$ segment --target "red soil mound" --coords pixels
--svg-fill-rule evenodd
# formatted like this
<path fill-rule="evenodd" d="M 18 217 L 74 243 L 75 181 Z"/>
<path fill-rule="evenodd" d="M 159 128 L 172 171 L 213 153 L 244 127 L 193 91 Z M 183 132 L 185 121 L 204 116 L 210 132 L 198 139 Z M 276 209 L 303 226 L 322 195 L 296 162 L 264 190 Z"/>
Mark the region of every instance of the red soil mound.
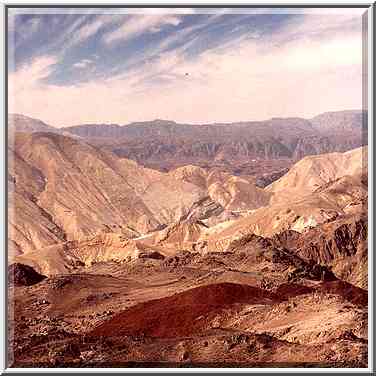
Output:
<path fill-rule="evenodd" d="M 91 336 L 109 336 L 142 335 L 167 338 L 182 337 L 200 333 L 208 327 L 209 322 L 217 312 L 236 303 L 261 304 L 269 304 L 282 301 L 276 294 L 252 286 L 229 283 L 220 283 L 195 288 L 172 296 L 139 304 L 122 312 L 106 322 L 100 325 L 91 332 Z"/>
<path fill-rule="evenodd" d="M 141 303 L 122 312 L 100 325 L 91 332 L 90 336 L 137 336 L 144 335 L 150 337 L 169 338 L 184 337 L 202 333 L 210 328 L 210 323 L 220 311 L 236 303 L 251 304 L 273 304 L 286 300 L 290 297 L 307 294 L 317 291 L 339 295 L 356 305 L 367 306 L 367 291 L 361 289 L 343 281 L 332 281 L 323 283 L 315 288 L 294 284 L 281 284 L 275 293 L 255 287 L 231 283 L 221 283 L 197 287 L 172 296 Z"/>
<path fill-rule="evenodd" d="M 324 282 L 320 284 L 316 287 L 311 287 L 295 284 L 288 283 L 282 284 L 275 290 L 275 294 L 285 300 L 286 299 L 297 296 L 311 293 L 315 291 L 327 294 L 333 294 L 341 296 L 348 301 L 356 305 L 362 306 L 367 306 L 368 302 L 368 292 L 349 283 L 341 280 L 332 281 Z"/>
<path fill-rule="evenodd" d="M 365 290 L 355 286 L 345 281 L 337 280 L 338 281 L 325 282 L 320 285 L 316 290 L 326 293 L 330 293 L 342 296 L 344 298 L 350 302 L 356 305 L 364 307 L 368 305 L 368 292 Z"/>
<path fill-rule="evenodd" d="M 275 294 L 279 296 L 284 299 L 286 299 L 300 295 L 308 294 L 313 292 L 315 290 L 311 287 L 306 286 L 290 283 L 284 283 L 286 284 L 282 284 L 275 290 Z"/>

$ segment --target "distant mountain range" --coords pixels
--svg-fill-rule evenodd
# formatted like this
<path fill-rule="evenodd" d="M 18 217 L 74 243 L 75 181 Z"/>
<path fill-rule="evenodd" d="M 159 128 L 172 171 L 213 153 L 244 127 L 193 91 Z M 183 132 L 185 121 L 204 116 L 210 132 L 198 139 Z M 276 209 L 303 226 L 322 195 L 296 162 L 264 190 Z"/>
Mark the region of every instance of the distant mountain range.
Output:
<path fill-rule="evenodd" d="M 54 132 L 81 138 L 94 145 L 113 152 L 119 156 L 134 160 L 145 166 L 165 170 L 191 164 L 195 164 L 205 168 L 226 164 L 231 166 L 235 161 L 240 173 L 244 173 L 241 164 L 260 160 L 270 160 L 285 159 L 294 162 L 307 155 L 313 155 L 337 151 L 345 151 L 367 144 L 367 114 L 361 110 L 349 110 L 323 113 L 309 120 L 301 118 L 273 118 L 269 120 L 243 122 L 194 125 L 190 124 L 179 124 L 172 121 L 158 119 L 153 121 L 138 122 L 125 125 L 111 124 L 86 124 L 61 128 L 55 128 L 38 120 L 12 113 L 9 117 L 9 129 L 25 132 Z M 235 170 L 231 169 L 232 173 L 238 174 Z"/>

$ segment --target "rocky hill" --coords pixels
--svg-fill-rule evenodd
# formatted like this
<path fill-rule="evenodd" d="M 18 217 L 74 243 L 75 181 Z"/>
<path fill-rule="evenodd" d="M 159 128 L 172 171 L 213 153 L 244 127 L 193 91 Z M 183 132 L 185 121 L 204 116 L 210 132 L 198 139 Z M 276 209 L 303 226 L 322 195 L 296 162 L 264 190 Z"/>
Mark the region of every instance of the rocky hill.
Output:
<path fill-rule="evenodd" d="M 294 165 L 290 172 L 269 186 L 264 190 L 271 194 L 269 203 L 248 213 L 237 219 L 221 224 L 220 230 L 213 229 L 213 234 L 209 234 L 205 239 L 210 250 L 218 249 L 225 250 L 231 240 L 250 232 L 263 236 L 269 237 L 287 230 L 293 230 L 301 233 L 308 229 L 329 221 L 334 221 L 347 214 L 352 215 L 363 213 L 367 210 L 368 187 L 367 180 L 367 166 L 362 157 L 367 153 L 367 148 L 360 148 L 349 152 L 307 157 Z"/>
<path fill-rule="evenodd" d="M 8 114 L 8 133 L 17 132 L 51 132 L 56 133 L 60 131 L 58 128 L 52 126 L 45 123 L 40 120 L 23 115 L 19 114 Z"/>
<path fill-rule="evenodd" d="M 367 112 L 360 110 L 348 110 L 346 111 L 326 112 L 318 115 L 311 119 L 310 120 L 311 124 L 317 129 L 321 131 L 327 131 L 328 133 L 332 133 L 354 131 L 367 131 Z"/>
<path fill-rule="evenodd" d="M 339 179 L 348 176 L 359 177 L 363 174 L 367 175 L 368 159 L 368 147 L 362 147 L 343 153 L 331 153 L 314 156 L 305 157 L 294 165 L 287 173 L 267 187 L 266 190 L 273 194 L 272 202 L 296 200 L 321 188 L 328 183 L 332 184 Z"/>
<path fill-rule="evenodd" d="M 160 225 L 176 221 L 188 212 L 192 205 L 207 194 L 193 184 L 175 180 L 172 176 L 144 168 L 129 160 L 121 159 L 110 153 L 102 151 L 84 142 L 52 133 L 18 133 L 15 139 L 14 149 L 10 149 L 9 187 L 11 204 L 10 211 L 10 238 L 17 252 L 23 252 L 65 240 L 72 240 L 97 234 L 99 232 L 114 232 L 123 233 L 128 236 L 141 234 L 158 228 Z"/>

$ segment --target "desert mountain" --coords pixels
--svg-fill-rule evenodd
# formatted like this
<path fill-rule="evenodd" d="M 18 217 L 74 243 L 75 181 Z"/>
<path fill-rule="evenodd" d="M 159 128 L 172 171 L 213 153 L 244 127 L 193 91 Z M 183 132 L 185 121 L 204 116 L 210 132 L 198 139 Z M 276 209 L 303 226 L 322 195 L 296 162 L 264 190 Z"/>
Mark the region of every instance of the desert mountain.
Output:
<path fill-rule="evenodd" d="M 129 236 L 142 234 L 166 224 L 176 221 L 188 212 L 189 208 L 206 194 L 196 186 L 189 183 L 176 181 L 172 176 L 138 166 L 135 162 L 119 158 L 110 153 L 102 151 L 81 141 L 51 133 L 35 133 L 29 134 L 21 133 L 16 135 L 14 149 L 10 151 L 10 170 L 9 175 L 11 200 L 15 203 L 10 208 L 10 239 L 17 249 L 24 252 L 54 243 L 58 240 L 72 240 L 94 235 L 100 232 L 118 232 Z"/>
<path fill-rule="evenodd" d="M 263 236 L 270 236 L 290 229 L 295 231 L 302 232 L 306 229 L 350 213 L 354 214 L 364 212 L 367 205 L 367 147 L 343 153 L 333 153 L 325 155 L 307 157 L 300 161 L 284 176 L 269 186 L 265 190 L 272 194 L 269 204 L 258 208 L 242 218 L 229 222 L 219 234 L 217 231 L 206 239 L 213 248 L 225 249 L 230 239 L 241 235 L 250 231 Z"/>
<path fill-rule="evenodd" d="M 137 122 L 121 126 L 102 124 L 91 124 L 68 127 L 63 128 L 69 132 L 83 137 L 104 138 L 108 138 L 123 137 L 136 139 L 147 137 L 155 137 L 161 139 L 185 138 L 186 139 L 200 139 L 207 140 L 211 138 L 221 138 L 223 141 L 226 136 L 238 140 L 241 134 L 250 135 L 253 130 L 253 136 L 272 136 L 278 128 L 280 133 L 284 132 L 291 136 L 292 132 L 296 135 L 304 135 L 309 131 L 313 132 L 313 128 L 308 120 L 297 118 L 274 118 L 266 121 L 217 124 L 204 124 L 200 125 L 188 124 L 181 124 L 173 121 L 157 119 L 153 121 Z"/>
<path fill-rule="evenodd" d="M 204 252 L 225 249 L 231 241 L 251 231 L 258 235 L 269 237 L 287 230 L 302 232 L 306 229 L 350 213 L 360 213 L 367 201 L 366 161 L 367 147 L 359 148 L 348 152 L 306 157 L 294 165 L 288 173 L 264 189 L 256 186 L 254 177 L 236 177 L 216 168 L 207 170 L 196 166 L 185 166 L 165 174 L 139 166 L 136 162 L 125 159 L 81 141 L 52 133 L 20 133 L 16 136 L 14 148 L 10 150 L 9 188 L 10 194 L 10 236 L 11 254 L 15 256 L 59 244 L 74 241 L 80 242 L 79 248 L 90 241 L 99 242 L 100 248 L 98 260 L 109 259 L 116 247 L 129 250 L 119 258 L 133 257 L 135 250 L 157 246 L 157 251 L 166 256 L 178 248 Z M 117 234 L 109 243 L 101 237 L 104 233 Z M 123 239 L 135 239 L 133 243 L 122 244 Z"/>
<path fill-rule="evenodd" d="M 322 265 L 328 265 L 337 277 L 359 287 L 366 289 L 368 288 L 368 259 L 367 255 L 368 251 L 367 241 L 368 229 L 368 224 L 367 217 L 364 212 L 357 214 L 345 215 L 334 221 L 328 222 L 307 230 L 301 233 L 291 230 L 285 231 L 278 234 L 273 237 L 273 241 L 278 247 L 282 247 L 291 251 L 304 260 L 313 262 Z"/>
<path fill-rule="evenodd" d="M 284 202 L 298 199 L 317 190 L 319 188 L 346 176 L 357 176 L 363 173 L 367 174 L 368 156 L 368 147 L 363 147 L 343 153 L 332 153 L 314 156 L 305 157 L 294 165 L 289 172 L 274 182 L 265 189 L 273 195 L 272 202 Z"/>
<path fill-rule="evenodd" d="M 52 132 L 54 133 L 59 132 L 59 129 L 45 123 L 40 120 L 19 114 L 8 114 L 8 123 L 9 133 L 14 132 Z"/>
<path fill-rule="evenodd" d="M 346 111 L 338 111 L 326 112 L 318 115 L 311 119 L 310 120 L 311 124 L 317 129 L 321 131 L 325 131 L 329 133 L 345 132 L 352 131 L 367 131 L 367 115 L 366 111 L 358 110 L 348 110 Z"/>
<path fill-rule="evenodd" d="M 72 138 L 80 138 L 80 137 L 67 132 L 63 129 L 52 126 L 40 120 L 34 118 L 19 114 L 8 114 L 8 140 L 11 145 L 14 141 L 15 133 L 20 132 L 30 133 L 39 132 L 44 132 L 55 133 L 71 137 Z"/>
<path fill-rule="evenodd" d="M 195 221 L 204 221 L 207 226 L 238 217 L 268 204 L 270 194 L 255 185 L 254 177 L 245 178 L 233 176 L 218 169 L 205 170 L 195 166 L 185 166 L 167 174 L 139 166 L 136 162 L 119 157 L 82 141 L 54 133 L 43 132 L 25 133 L 15 133 L 14 143 L 9 146 L 9 173 L 8 177 L 10 208 L 10 236 L 11 254 L 16 255 L 70 240 L 84 240 L 101 233 L 119 233 L 128 238 L 135 238 L 184 220 Z"/>
<path fill-rule="evenodd" d="M 234 176 L 228 173 L 215 168 L 208 171 L 196 166 L 189 165 L 174 170 L 169 173 L 177 179 L 185 181 L 207 190 L 209 195 L 212 200 L 218 203 L 225 209 L 231 211 L 235 211 L 250 210 L 264 206 L 269 202 L 270 194 L 266 192 L 262 189 L 256 186 L 254 179 L 248 179 L 244 177 Z"/>
<path fill-rule="evenodd" d="M 66 274 L 76 270 L 80 267 L 89 267 L 97 263 L 117 262 L 118 263 L 131 262 L 138 259 L 162 259 L 170 254 L 169 250 L 157 245 L 147 244 L 142 240 L 130 239 L 121 234 L 115 233 L 103 233 L 80 240 L 67 241 L 44 247 L 19 255 L 14 258 L 17 262 L 32 266 L 35 270 L 46 275 Z"/>

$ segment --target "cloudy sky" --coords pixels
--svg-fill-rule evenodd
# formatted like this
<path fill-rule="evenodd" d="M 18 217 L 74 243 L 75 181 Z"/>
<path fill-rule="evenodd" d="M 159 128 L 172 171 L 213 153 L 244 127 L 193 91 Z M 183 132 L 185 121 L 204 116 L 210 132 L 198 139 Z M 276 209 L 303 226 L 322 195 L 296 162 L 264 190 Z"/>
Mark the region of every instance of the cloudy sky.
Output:
<path fill-rule="evenodd" d="M 192 9 L 94 10 L 22 10 L 9 10 L 8 24 L 9 64 L 9 111 L 35 117 L 55 126 L 64 126 L 92 122 L 125 124 L 134 121 L 166 119 L 189 123 L 227 122 L 247 120 L 260 120 L 272 117 L 300 116 L 308 118 L 325 111 L 362 108 L 362 14 L 365 10 L 355 9 L 291 10 L 263 9 L 234 10 L 228 9 L 197 10 Z"/>

